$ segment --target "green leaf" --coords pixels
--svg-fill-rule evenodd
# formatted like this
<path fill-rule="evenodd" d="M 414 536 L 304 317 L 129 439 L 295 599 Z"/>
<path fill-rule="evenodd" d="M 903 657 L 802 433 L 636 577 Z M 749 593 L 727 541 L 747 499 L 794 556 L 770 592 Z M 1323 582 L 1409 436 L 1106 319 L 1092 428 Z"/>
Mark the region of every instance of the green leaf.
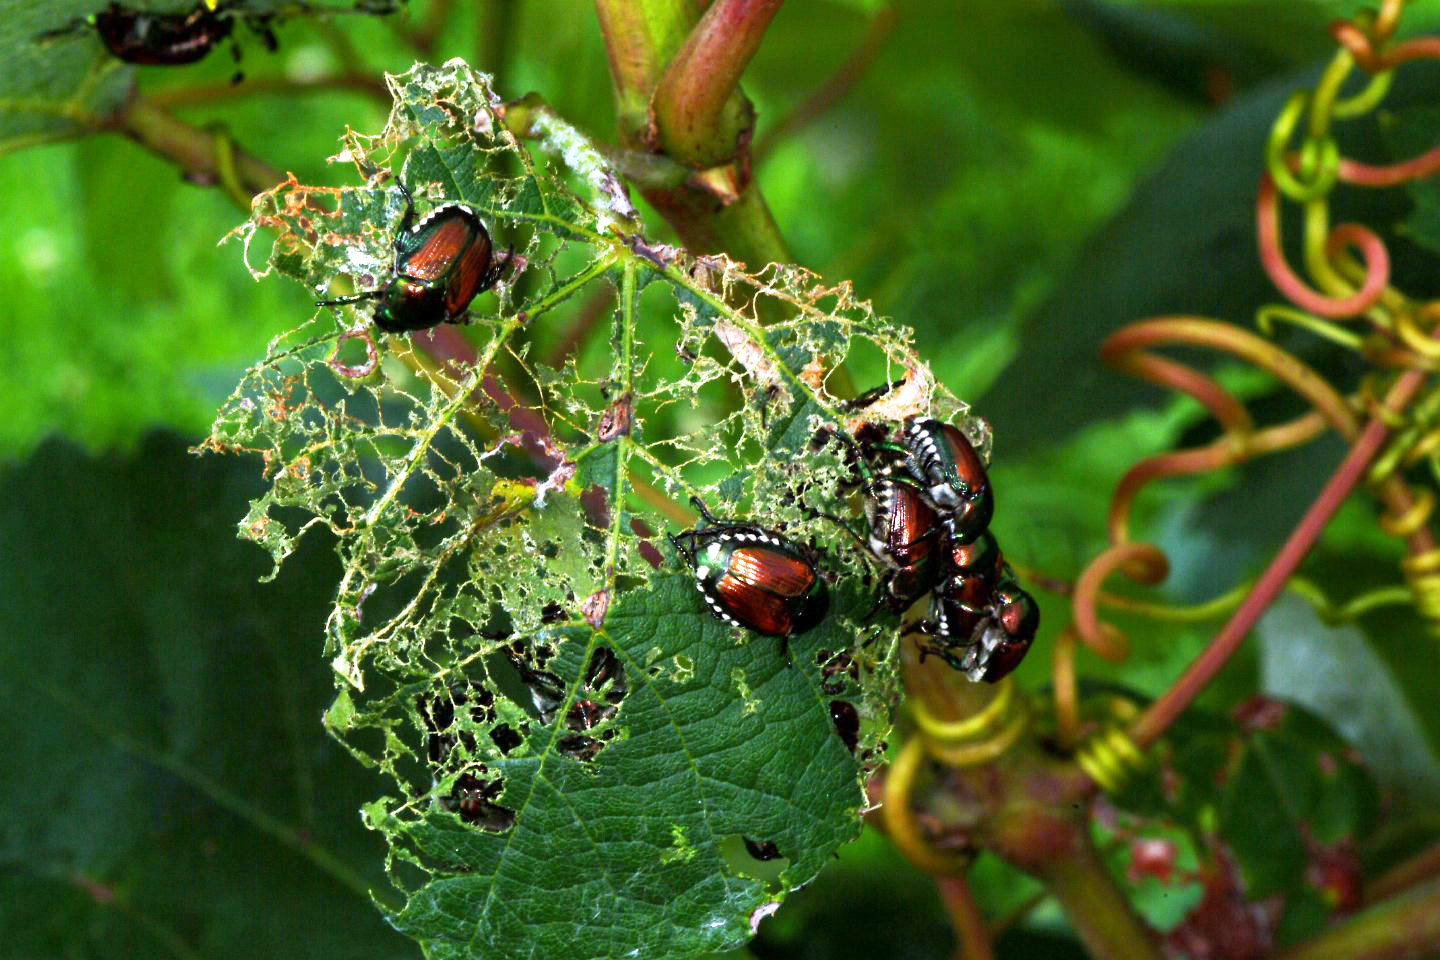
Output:
<path fill-rule="evenodd" d="M 332 690 L 329 673 L 313 654 L 333 565 L 322 542 L 295 558 L 286 583 L 255 587 L 263 558 L 226 536 L 234 514 L 255 491 L 251 471 L 238 461 L 196 461 L 174 437 L 151 435 L 134 458 L 87 458 L 67 445 L 48 443 L 27 463 L 0 470 L 0 552 L 8 573 L 0 582 L 0 732 L 8 746 L 0 765 L 0 794 L 6 798 L 0 837 L 0 933 L 9 955 L 88 958 L 205 957 L 214 960 L 276 956 L 391 958 L 415 956 L 414 946 L 387 928 L 372 906 L 369 890 L 383 890 L 379 841 L 363 829 L 354 811 L 375 785 L 315 723 Z"/>
<path fill-rule="evenodd" d="M 79 135 L 102 126 L 105 120 L 122 102 L 133 82 L 133 69 L 109 56 L 96 39 L 93 29 L 78 29 L 74 34 L 42 42 L 35 38 L 44 31 L 57 30 L 94 11 L 97 4 L 81 0 L 0 0 L 0 152 Z M 176 1 L 176 10 L 189 5 Z"/>
<path fill-rule="evenodd" d="M 858 835 L 862 777 L 877 763 L 896 693 L 894 620 L 866 624 L 874 576 L 852 538 L 816 512 L 845 512 L 836 453 L 810 450 L 817 428 L 842 422 L 842 400 L 827 388 L 834 368 L 857 357 L 893 376 L 908 369 L 919 392 L 880 417 L 926 410 L 961 416 L 965 408 L 936 385 L 900 329 L 851 294 L 790 266 L 748 273 L 722 257 L 695 258 L 647 239 L 616 175 L 578 132 L 541 111 L 536 157 L 510 137 L 487 79 L 457 60 L 391 78 L 397 104 L 381 135 L 347 135 L 344 154 L 368 179 L 361 188 L 284 185 L 259 199 L 253 220 L 238 232 L 253 271 L 291 276 L 319 296 L 378 288 L 388 279 L 403 201 L 381 172 L 394 162 L 422 209 L 464 201 L 523 259 L 495 291 L 474 301 L 469 329 L 383 338 L 362 314 L 322 312 L 273 344 L 218 415 L 209 448 L 262 454 L 269 485 L 240 527 L 280 563 L 315 526 L 336 534 L 343 573 L 327 628 L 327 648 L 347 697 L 332 708 L 330 728 L 359 759 L 383 771 L 395 792 L 367 808 L 367 822 L 391 842 L 391 878 L 408 899 L 393 921 L 438 957 L 605 956 L 633 952 L 684 955 L 743 944 L 755 910 L 811 880 L 842 843 Z M 718 516 L 742 517 L 818 547 L 832 602 L 822 625 L 783 644 L 729 628 L 709 613 L 682 561 L 659 550 L 655 531 L 675 528 L 640 484 L 675 500 L 701 497 Z M 611 286 L 610 353 L 593 366 L 547 367 L 529 357 L 521 332 L 547 323 L 561 302 Z M 502 373 L 531 393 L 544 426 L 514 421 L 486 400 Z M 360 375 L 328 362 L 337 338 L 378 340 L 386 361 Z M 726 856 L 745 840 L 775 844 L 787 864 L 777 873 Z M 853 754 L 835 730 L 836 711 L 858 715 L 862 732 Z M 544 453 L 525 462 L 509 454 L 514 440 Z"/>
<path fill-rule="evenodd" d="M 603 743 L 593 760 L 582 760 L 563 722 L 537 732 L 508 756 L 486 762 L 505 781 L 496 803 L 514 813 L 514 828 L 504 833 L 474 831 L 436 805 L 412 821 L 398 808 L 386 822 L 394 840 L 408 842 L 443 875 L 412 897 L 395 924 L 425 942 L 431 957 L 513 956 L 531 947 L 548 956 L 684 955 L 736 945 L 749 937 L 749 918 L 757 909 L 818 873 L 836 847 L 859 834 L 855 812 L 862 803 L 849 752 L 830 728 L 828 700 L 807 669 L 822 645 L 841 640 L 830 629 L 791 639 L 788 661 L 777 642 L 756 636 L 736 644 L 733 632 L 697 604 L 689 576 L 654 576 L 648 589 L 628 591 L 608 613 L 604 630 L 572 629 L 554 637 L 559 652 L 546 667 L 560 677 L 577 676 L 602 643 L 619 658 L 628 687 L 616 717 L 584 734 Z M 737 837 L 772 843 L 790 863 L 776 885 L 754 877 L 760 863 L 740 870 L 726 860 L 726 840 Z M 563 718 L 581 693 L 572 690 L 554 712 Z M 863 614 L 868 601 L 847 596 L 846 609 Z"/>
<path fill-rule="evenodd" d="M 1378 779 L 1414 810 L 1433 810 L 1440 801 L 1440 757 L 1427 730 L 1434 732 L 1434 710 L 1405 690 L 1362 630 L 1357 625 L 1331 625 L 1321 622 L 1310 604 L 1289 596 L 1276 603 L 1258 625 L 1262 683 L 1266 693 L 1301 705 L 1325 718 L 1368 763 Z M 1405 641 L 1402 655 L 1406 664 L 1422 664 L 1432 676 L 1436 656 Z M 1414 632 L 1400 635 L 1414 641 Z"/>
<path fill-rule="evenodd" d="M 1154 765 L 1112 798 L 1121 810 L 1139 819 L 1126 836 L 1167 835 L 1181 849 L 1230 851 L 1211 867 L 1228 871 L 1231 858 L 1240 871 L 1245 899 L 1255 902 L 1279 895 L 1282 908 L 1296 907 L 1295 930 L 1306 926 L 1316 897 L 1336 895 L 1315 885 L 1334 879 L 1328 874 L 1353 870 L 1358 878 L 1358 850 L 1375 828 L 1380 807 L 1378 787 L 1360 759 L 1323 720 L 1294 704 L 1257 696 L 1238 707 L 1233 718 L 1240 726 L 1211 711 L 1192 709 L 1186 713 L 1157 746 Z M 1151 905 L 1171 921 L 1163 900 Z M 1327 913 L 1338 903 L 1328 899 Z"/>
<path fill-rule="evenodd" d="M 1382 128 L 1394 163 L 1404 162 L 1440 146 L 1440 107 L 1427 105 L 1410 107 L 1387 114 L 1382 119 Z M 1415 206 L 1409 216 L 1397 225 L 1397 231 L 1433 253 L 1440 253 L 1440 187 L 1431 176 L 1415 180 L 1405 186 Z"/>
<path fill-rule="evenodd" d="M 1205 894 L 1199 878 L 1200 854 L 1196 847 L 1196 835 L 1184 829 L 1161 823 L 1129 822 L 1127 817 L 1112 830 L 1100 819 L 1093 826 L 1097 845 L 1106 855 L 1112 874 L 1123 881 L 1129 900 L 1138 915 L 1152 928 L 1164 934 L 1174 930 L 1200 902 Z"/>
<path fill-rule="evenodd" d="M 1228 779 L 1220 803 L 1220 834 L 1234 852 L 1250 899 L 1260 899 L 1276 893 L 1294 893 L 1300 891 L 1313 847 L 1361 841 L 1373 826 L 1378 809 L 1378 792 L 1369 776 L 1346 751 L 1344 743 L 1320 721 L 1299 708 L 1276 702 L 1260 708 L 1265 711 L 1264 725 L 1250 736 Z"/>

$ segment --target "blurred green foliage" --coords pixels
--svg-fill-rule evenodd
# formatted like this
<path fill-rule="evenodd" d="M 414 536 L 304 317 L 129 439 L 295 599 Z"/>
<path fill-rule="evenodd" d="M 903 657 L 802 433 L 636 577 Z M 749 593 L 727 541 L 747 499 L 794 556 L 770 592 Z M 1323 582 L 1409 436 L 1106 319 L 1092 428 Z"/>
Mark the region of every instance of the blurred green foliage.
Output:
<path fill-rule="evenodd" d="M 156 426 L 195 439 L 265 342 L 312 311 L 299 287 L 251 281 L 236 249 L 215 244 L 244 217 L 220 192 L 183 184 L 172 167 L 114 135 L 0 154 L 0 287 L 3 291 L 0 453 L 14 464 L 4 478 L 5 705 L 0 725 L 13 749 L 0 763 L 8 819 L 0 841 L 0 934 L 33 956 L 183 956 L 413 956 L 413 947 L 384 928 L 372 906 L 156 758 L 177 758 L 250 805 L 320 837 L 360 876 L 374 877 L 381 845 L 354 812 L 374 786 L 319 733 L 330 686 L 318 653 L 326 574 L 253 587 L 264 556 L 230 539 L 257 471 L 181 457 L 176 440 L 144 440 Z M 879 310 L 911 325 L 942 381 L 996 426 L 997 532 L 1017 564 L 1069 578 L 1102 546 L 1109 493 L 1130 463 L 1165 447 L 1207 439 L 1198 411 L 1101 368 L 1094 349 L 1106 332 L 1147 314 L 1196 311 L 1245 324 L 1273 294 L 1254 260 L 1252 204 L 1265 131 L 1286 94 L 1308 84 L 1331 45 L 1324 26 L 1360 3 L 1211 0 L 900 0 L 871 64 L 830 108 L 773 145 L 766 133 L 833 77 L 886 3 L 813 0 L 784 8 L 745 79 L 760 116 L 758 178 L 797 259 L 831 279 L 851 279 Z M 1286 600 L 1205 698 L 1221 711 L 1260 691 L 1296 699 L 1328 720 L 1372 766 L 1390 798 L 1388 836 L 1432 837 L 1440 751 L 1440 654 L 1409 610 L 1378 613 L 1337 632 Z M 1165 485 L 1142 498 L 1135 529 L 1168 551 L 1174 570 L 1162 598 L 1200 602 L 1257 573 L 1342 453 L 1325 443 L 1220 477 Z M 603 138 L 614 128 L 604 49 L 592 10 L 575 0 L 460 3 L 428 59 L 462 56 L 497 75 L 506 95 L 538 90 L 567 119 Z M 870 835 L 762 927 L 757 957 L 868 956 L 904 928 L 910 957 L 948 956 L 948 927 L 926 881 Z M 308 183 L 352 183 L 353 170 L 325 164 L 345 127 L 378 129 L 386 104 L 358 92 L 247 93 L 226 87 L 234 65 L 221 53 L 190 69 L 137 71 L 145 93 L 213 87 L 214 101 L 179 111 L 194 124 L 222 124 L 239 144 Z M 336 69 L 347 43 L 372 70 L 403 71 L 416 56 L 391 24 L 360 17 L 284 24 L 277 55 L 247 43 L 247 75 L 303 83 Z M 1304 570 L 1337 600 L 1397 580 L 1398 545 L 1375 532 L 1373 507 L 1360 501 L 1344 510 Z M 1341 211 L 1388 232 L 1401 280 L 1416 294 L 1434 294 L 1435 197 L 1420 189 L 1357 197 Z M 1135 654 L 1120 666 L 1081 654 L 1081 673 L 1155 695 L 1211 635 L 1214 623 L 1163 624 L 1127 617 Z M 1377 163 L 1435 142 L 1436 70 L 1400 73 L 1394 115 L 1356 131 L 1345 150 Z M 43 4 L 0 0 L 0 142 L 18 147 L 29 130 L 13 110 L 38 62 L 25 41 Z M 1068 934 L 1059 911 L 1044 904 L 1000 944 L 1003 957 L 1064 956 Z M 1016 907 L 1033 886 L 987 857 L 973 878 L 982 906 L 993 919 Z M 1041 593 L 1047 625 L 1019 680 L 1042 688 L 1065 598 Z M 1346 359 L 1290 333 L 1283 342 L 1348 385 Z M 1241 392 L 1277 419 L 1292 412 L 1260 382 Z M 564 338 L 568 315 L 530 334 L 541 356 Z M 1394 862 L 1418 839 L 1364 849 L 1368 864 Z M 1412 3 L 1406 29 L 1434 27 L 1440 4 Z M 878 939 L 837 934 L 862 913 Z M 276 679 L 275 664 L 309 665 L 307 679 Z M 410 22 L 423 22 L 431 3 L 410 0 Z M 305 569 L 332 563 L 311 543 Z M 41 443 L 55 435 L 91 453 Z M 261 916 L 270 938 L 252 939 Z"/>

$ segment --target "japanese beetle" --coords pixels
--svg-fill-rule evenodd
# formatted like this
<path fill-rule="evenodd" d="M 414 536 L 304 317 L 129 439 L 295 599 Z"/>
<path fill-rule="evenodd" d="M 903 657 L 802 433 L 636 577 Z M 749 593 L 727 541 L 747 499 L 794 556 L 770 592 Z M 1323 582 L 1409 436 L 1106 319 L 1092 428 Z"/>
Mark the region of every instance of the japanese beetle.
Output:
<path fill-rule="evenodd" d="M 887 568 L 882 581 L 882 597 L 877 606 L 887 605 L 895 612 L 902 612 L 934 587 L 943 574 L 943 554 L 937 543 L 942 529 L 940 516 L 907 474 L 883 466 L 878 474 L 872 471 L 865 448 L 843 433 L 827 429 L 820 436 L 833 436 L 847 446 L 851 454 L 850 464 L 858 473 L 864 498 L 863 506 L 869 531 L 867 539 L 855 538 Z M 839 517 L 821 513 L 851 535 L 856 536 Z"/>
<path fill-rule="evenodd" d="M 916 488 L 907 483 L 884 479 L 866 492 L 865 509 L 870 528 L 869 549 L 891 568 L 885 575 L 883 585 L 888 604 L 897 612 L 901 612 L 934 587 L 942 574 L 943 556 L 938 546 L 940 520 L 935 511 Z"/>
<path fill-rule="evenodd" d="M 145 66 L 183 66 L 203 60 L 217 45 L 232 37 L 236 20 L 243 20 L 272 53 L 279 45 L 272 28 L 273 13 L 245 13 L 226 3 L 202 2 L 189 12 L 160 12 L 130 9 L 115 3 L 88 17 L 75 20 L 65 26 L 39 34 L 35 41 L 44 42 L 93 28 L 106 50 L 116 58 L 128 63 Z M 232 55 L 237 62 L 241 59 L 240 47 L 232 42 Z M 244 76 L 237 71 L 232 81 L 238 83 Z"/>
<path fill-rule="evenodd" d="M 1039 626 L 1039 609 L 1033 598 L 1012 580 L 1004 580 L 997 590 L 991 613 L 992 626 L 980 640 L 989 652 L 981 665 L 982 672 L 978 679 L 988 682 L 995 682 L 1012 672 L 1024 658 L 1033 642 Z M 991 633 L 997 634 L 992 645 Z"/>
<path fill-rule="evenodd" d="M 986 531 L 972 541 L 962 544 L 956 543 L 947 535 L 945 542 L 947 575 L 940 592 L 956 601 L 978 607 L 987 603 L 1005 568 L 1002 552 L 993 533 Z"/>
<path fill-rule="evenodd" d="M 914 418 L 906 422 L 903 432 L 906 465 L 911 475 L 923 486 L 932 502 L 943 511 L 945 524 L 953 542 L 961 544 L 972 541 L 987 529 L 993 515 L 994 501 L 985 466 L 978 453 L 960 430 L 953 426 L 931 418 Z"/>
<path fill-rule="evenodd" d="M 275 12 L 244 11 L 243 5 L 222 0 L 202 0 L 190 12 L 161 12 L 128 8 L 112 1 L 104 10 L 35 36 L 36 42 L 45 42 L 93 28 L 109 54 L 125 62 L 145 66 L 178 66 L 192 64 L 203 59 L 219 44 L 232 37 L 235 22 L 242 19 L 272 53 L 279 46 L 272 28 Z M 353 12 L 382 15 L 394 12 L 399 6 L 392 0 L 357 0 Z M 293 2 L 287 7 L 301 13 L 322 12 L 303 2 Z M 235 60 L 241 59 L 237 45 L 234 49 Z M 327 14 L 349 11 L 326 9 Z"/>
<path fill-rule="evenodd" d="M 461 322 L 473 298 L 497 282 L 513 260 L 513 249 L 499 263 L 494 256 L 490 234 L 476 213 L 464 204 L 446 203 L 432 210 L 416 223 L 413 197 L 408 188 L 396 181 L 406 200 L 406 211 L 394 237 L 392 279 L 382 288 L 350 296 L 316 301 L 322 307 L 377 300 L 373 321 L 383 331 L 397 333 L 423 330 L 445 323 Z"/>
<path fill-rule="evenodd" d="M 995 682 L 1012 672 L 1022 660 L 1033 642 L 1039 623 L 1039 610 L 1032 597 L 1016 583 L 1008 567 L 1002 567 L 1000 581 L 982 607 L 976 607 L 956 592 L 975 581 L 956 577 L 932 598 L 932 618 L 915 625 L 908 631 L 935 637 L 940 644 L 921 644 L 922 653 L 937 655 L 952 667 L 963 672 L 973 681 Z"/>
<path fill-rule="evenodd" d="M 824 581 L 818 576 L 815 559 L 811 551 L 773 532 L 752 523 L 716 520 L 699 499 L 691 499 L 709 526 L 670 536 L 671 543 L 692 568 L 696 586 L 714 615 L 725 622 L 771 637 L 787 638 L 814 628 L 828 610 L 828 593 Z"/>
<path fill-rule="evenodd" d="M 854 440 L 861 452 L 859 459 L 876 472 L 913 481 L 937 511 L 952 540 L 958 543 L 969 543 L 986 530 L 993 516 L 994 500 L 985 465 L 969 440 L 956 427 L 931 418 L 914 417 L 905 421 L 898 443 L 890 439 L 887 428 L 877 423 L 863 423 L 856 431 Z M 851 404 L 870 401 L 878 391 L 869 391 Z"/>

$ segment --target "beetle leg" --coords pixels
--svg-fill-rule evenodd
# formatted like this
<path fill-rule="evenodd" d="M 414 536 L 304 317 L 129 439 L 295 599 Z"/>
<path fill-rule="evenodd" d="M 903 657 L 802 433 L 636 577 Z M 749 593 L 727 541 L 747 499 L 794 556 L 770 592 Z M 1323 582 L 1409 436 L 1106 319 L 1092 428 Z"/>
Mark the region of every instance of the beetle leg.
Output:
<path fill-rule="evenodd" d="M 493 257 L 486 271 L 479 280 L 478 290 L 483 291 L 493 286 L 512 267 L 514 258 L 514 249 L 512 244 L 508 248 L 504 258 Z"/>
<path fill-rule="evenodd" d="M 922 663 L 927 655 L 937 656 L 953 669 L 958 670 L 964 670 L 964 665 L 962 659 L 955 656 L 945 648 L 923 643 L 916 643 L 920 653 L 920 659 Z"/>
<path fill-rule="evenodd" d="M 850 465 L 854 468 L 859 479 L 854 482 L 854 486 L 864 486 L 868 492 L 875 483 L 875 479 L 867 464 L 864 453 L 859 444 L 844 431 L 837 430 L 832 427 L 826 426 L 819 429 L 816 434 L 816 439 L 820 439 L 823 447 L 824 439 L 832 438 L 837 440 L 849 450 L 854 460 Z"/>
<path fill-rule="evenodd" d="M 693 542 L 694 531 L 690 531 L 679 535 L 671 533 L 666 535 L 674 548 L 693 568 L 696 560 Z M 688 546 L 684 541 L 685 537 L 693 538 Z"/>
<path fill-rule="evenodd" d="M 870 552 L 868 543 L 858 534 L 853 531 L 841 518 L 826 512 L 815 510 L 808 510 L 811 516 L 829 520 L 856 542 L 860 549 L 868 554 Z"/>
<path fill-rule="evenodd" d="M 45 43 L 68 36 L 80 33 L 95 26 L 95 19 L 93 15 L 89 17 L 76 18 L 61 27 L 55 28 L 36 34 L 33 38 L 33 42 L 40 43 Z"/>
<path fill-rule="evenodd" d="M 876 601 L 860 620 L 861 623 L 867 623 L 883 608 L 887 606 L 888 602 L 887 596 L 882 592 Z"/>
<path fill-rule="evenodd" d="M 901 638 L 915 634 L 926 636 L 943 636 L 939 623 L 931 619 L 923 619 L 913 623 L 902 632 Z"/>
<path fill-rule="evenodd" d="M 760 411 L 762 431 L 768 430 L 767 416 L 769 400 L 780 390 L 777 384 L 770 384 L 765 390 L 761 398 Z"/>
<path fill-rule="evenodd" d="M 406 209 L 395 235 L 394 244 L 395 251 L 398 255 L 401 250 L 403 236 L 407 233 L 413 224 L 415 217 L 415 208 L 412 194 L 400 178 L 396 177 L 395 183 L 402 193 L 406 202 Z"/>

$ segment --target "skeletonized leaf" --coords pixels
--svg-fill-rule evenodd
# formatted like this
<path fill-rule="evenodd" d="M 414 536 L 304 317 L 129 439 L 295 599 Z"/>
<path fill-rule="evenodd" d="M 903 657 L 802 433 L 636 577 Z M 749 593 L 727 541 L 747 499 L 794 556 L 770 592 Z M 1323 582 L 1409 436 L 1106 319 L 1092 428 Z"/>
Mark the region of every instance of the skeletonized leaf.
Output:
<path fill-rule="evenodd" d="M 282 186 L 258 200 L 252 221 L 240 230 L 252 270 L 290 275 L 322 297 L 376 289 L 388 282 L 404 201 L 388 177 L 399 176 L 424 212 L 448 201 L 468 204 L 516 259 L 495 290 L 472 303 L 469 327 L 388 339 L 370 326 L 367 306 L 340 322 L 327 310 L 275 342 L 218 415 L 210 448 L 260 453 L 270 485 L 241 526 L 280 563 L 312 524 L 336 533 L 343 572 L 325 640 L 342 688 L 327 722 L 356 757 L 386 773 L 396 791 L 366 807 L 366 819 L 391 842 L 391 876 L 409 900 L 393 921 L 438 957 L 684 955 L 742 944 L 756 910 L 810 880 L 839 845 L 858 834 L 863 775 L 878 761 L 896 688 L 894 620 L 868 619 L 875 575 L 850 536 L 817 513 L 849 513 L 837 456 L 812 439 L 848 416 L 831 384 L 839 364 L 860 360 L 918 384 L 908 411 L 963 415 L 911 351 L 908 332 L 877 316 L 844 285 L 827 287 L 802 269 L 774 266 L 752 273 L 723 258 L 695 258 L 645 237 L 619 179 L 576 131 L 546 117 L 537 159 L 511 136 L 487 78 L 457 61 L 391 78 L 396 107 L 379 136 L 347 135 L 342 156 L 364 174 L 361 187 Z M 832 601 L 818 628 L 783 643 L 731 628 L 712 616 L 660 531 L 676 531 L 672 503 L 698 496 L 720 517 L 743 517 L 815 546 Z M 614 288 L 610 354 L 602 368 L 548 367 L 529 356 L 524 330 L 551 320 L 562 303 L 608 284 Z M 508 405 L 499 360 L 524 372 L 524 410 Z M 785 859 L 758 871 L 746 844 Z M 965 424 L 984 446 L 983 424 Z"/>

